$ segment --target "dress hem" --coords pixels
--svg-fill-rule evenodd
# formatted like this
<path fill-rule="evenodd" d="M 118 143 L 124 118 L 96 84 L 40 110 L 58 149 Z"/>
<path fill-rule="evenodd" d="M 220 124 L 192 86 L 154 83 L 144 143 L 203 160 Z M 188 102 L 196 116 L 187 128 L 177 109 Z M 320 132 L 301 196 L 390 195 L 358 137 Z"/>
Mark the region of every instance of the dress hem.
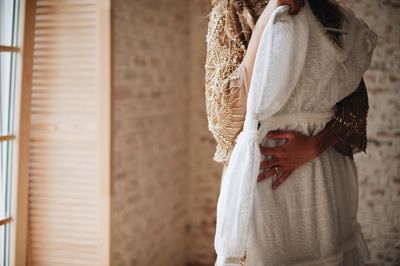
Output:
<path fill-rule="evenodd" d="M 346 265 L 344 259 L 346 253 L 354 252 L 355 251 L 359 259 L 358 265 L 351 265 L 354 266 L 364 266 L 366 261 L 371 259 L 370 252 L 361 231 L 360 225 L 358 223 L 355 225 L 355 229 L 353 237 L 344 243 L 342 245 L 340 249 L 337 253 L 320 258 L 304 261 L 300 263 L 282 264 L 278 265 L 285 266 L 339 266 Z M 253 266 L 255 265 L 249 265 L 245 262 L 241 264 L 240 258 L 227 258 L 217 254 L 217 259 L 214 266 Z M 266 266 L 270 264 L 264 264 Z"/>

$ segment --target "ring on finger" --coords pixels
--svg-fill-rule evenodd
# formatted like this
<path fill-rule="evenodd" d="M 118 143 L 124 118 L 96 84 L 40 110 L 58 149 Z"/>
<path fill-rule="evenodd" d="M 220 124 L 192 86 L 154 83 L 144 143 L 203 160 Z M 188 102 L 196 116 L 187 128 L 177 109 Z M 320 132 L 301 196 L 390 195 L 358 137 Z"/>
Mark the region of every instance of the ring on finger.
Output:
<path fill-rule="evenodd" d="M 277 166 L 275 166 L 274 169 L 277 177 L 279 177 L 281 173 L 280 168 Z"/>

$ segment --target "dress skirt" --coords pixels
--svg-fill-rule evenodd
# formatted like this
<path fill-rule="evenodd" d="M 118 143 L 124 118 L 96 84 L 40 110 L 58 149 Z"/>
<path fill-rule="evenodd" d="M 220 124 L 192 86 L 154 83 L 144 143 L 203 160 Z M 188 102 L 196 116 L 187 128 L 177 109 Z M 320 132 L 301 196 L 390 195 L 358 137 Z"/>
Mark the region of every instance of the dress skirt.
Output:
<path fill-rule="evenodd" d="M 332 146 L 314 160 L 297 169 L 275 190 L 271 189 L 272 177 L 257 183 L 250 227 L 249 239 L 246 251 L 245 266 L 276 266 L 280 265 L 289 266 L 311 265 L 330 266 L 353 266 L 364 265 L 364 261 L 369 259 L 369 252 L 357 220 L 358 200 L 358 182 L 357 169 L 353 159 L 340 153 Z M 266 131 L 277 129 L 300 131 L 304 134 L 313 135 L 323 129 L 325 122 L 319 123 L 296 123 L 286 127 L 270 128 Z M 273 147 L 281 145 L 284 141 L 264 138 L 261 145 Z M 240 258 L 229 258 L 224 265 L 241 265 Z"/>

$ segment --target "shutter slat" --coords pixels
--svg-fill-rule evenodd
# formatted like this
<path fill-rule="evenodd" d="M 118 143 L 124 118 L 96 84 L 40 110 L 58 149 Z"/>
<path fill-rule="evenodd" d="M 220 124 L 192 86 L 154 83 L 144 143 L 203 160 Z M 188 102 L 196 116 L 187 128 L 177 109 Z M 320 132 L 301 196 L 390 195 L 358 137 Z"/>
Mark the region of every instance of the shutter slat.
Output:
<path fill-rule="evenodd" d="M 61 7 L 68 6 L 73 6 L 78 7 L 88 5 L 92 6 L 95 5 L 96 1 L 94 0 L 37 0 L 37 4 L 36 2 L 37 7 L 50 6 L 57 6 Z"/>
<path fill-rule="evenodd" d="M 93 12 L 93 6 L 91 5 L 82 5 L 78 6 L 74 5 L 76 6 L 64 6 L 60 7 L 56 6 L 41 6 L 37 8 L 37 10 L 36 14 L 52 14 L 50 15 L 57 14 L 79 14 L 84 13 Z"/>

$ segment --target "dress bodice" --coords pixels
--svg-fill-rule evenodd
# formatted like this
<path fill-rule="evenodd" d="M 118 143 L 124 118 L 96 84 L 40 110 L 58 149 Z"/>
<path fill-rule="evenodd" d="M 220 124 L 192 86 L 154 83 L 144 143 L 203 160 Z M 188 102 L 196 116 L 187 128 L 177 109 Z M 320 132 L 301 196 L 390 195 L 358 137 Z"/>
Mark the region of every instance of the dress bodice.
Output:
<path fill-rule="evenodd" d="M 307 22 L 308 32 L 308 40 L 305 59 L 302 71 L 296 85 L 285 102 L 277 112 L 261 122 L 261 127 L 259 131 L 259 143 L 268 131 L 278 129 L 298 128 L 303 133 L 308 135 L 318 133 L 333 116 L 335 104 L 356 90 L 363 74 L 369 66 L 373 49 L 376 41 L 376 35 L 349 11 L 342 9 L 345 19 L 344 30 L 348 33 L 341 37 L 341 47 L 329 37 L 321 23 L 317 19 L 310 8 L 306 7 L 303 14 Z M 296 128 L 299 124 L 303 125 Z"/>
<path fill-rule="evenodd" d="M 353 92 L 357 87 L 361 80 L 362 76 L 369 66 L 371 58 L 372 51 L 376 41 L 376 35 L 349 11 L 343 9 L 346 19 L 344 30 L 348 33 L 343 35 L 341 40 L 344 45 L 340 46 L 328 37 L 324 28 L 314 15 L 311 9 L 306 7 L 304 14 L 307 20 L 309 30 L 307 54 L 302 72 L 297 84 L 289 97 L 287 101 L 277 113 L 279 115 L 290 113 L 323 113 L 331 111 L 338 102 Z"/>

